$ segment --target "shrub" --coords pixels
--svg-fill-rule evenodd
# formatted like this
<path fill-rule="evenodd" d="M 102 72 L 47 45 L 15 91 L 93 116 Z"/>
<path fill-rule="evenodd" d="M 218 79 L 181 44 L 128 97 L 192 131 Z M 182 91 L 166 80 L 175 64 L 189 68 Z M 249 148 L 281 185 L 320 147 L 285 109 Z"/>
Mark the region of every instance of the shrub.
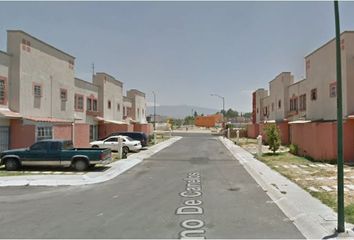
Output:
<path fill-rule="evenodd" d="M 280 145 L 280 132 L 278 128 L 275 124 L 267 124 L 265 127 L 265 132 L 267 137 L 267 141 L 269 145 L 269 149 L 273 152 L 273 154 L 279 149 Z"/>
<path fill-rule="evenodd" d="M 289 152 L 292 154 L 297 155 L 298 153 L 298 146 L 294 144 L 290 144 L 289 148 Z"/>

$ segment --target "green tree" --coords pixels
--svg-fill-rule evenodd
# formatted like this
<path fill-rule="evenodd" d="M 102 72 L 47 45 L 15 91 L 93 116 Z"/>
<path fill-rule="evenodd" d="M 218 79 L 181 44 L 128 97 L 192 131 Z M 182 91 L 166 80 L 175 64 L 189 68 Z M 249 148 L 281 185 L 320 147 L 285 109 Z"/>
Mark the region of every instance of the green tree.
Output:
<path fill-rule="evenodd" d="M 251 118 L 252 117 L 252 113 L 248 112 L 249 113 L 245 113 L 244 112 L 243 117 L 247 118 Z"/>
<path fill-rule="evenodd" d="M 229 108 L 226 113 L 226 117 L 229 118 L 234 118 L 239 116 L 238 112 L 233 110 L 234 109 Z"/>
<path fill-rule="evenodd" d="M 186 117 L 185 117 L 184 121 L 184 125 L 194 125 L 194 117 L 192 116 L 188 116 Z"/>
<path fill-rule="evenodd" d="M 273 152 L 273 154 L 279 149 L 280 145 L 280 133 L 279 128 L 275 125 L 277 124 L 267 124 L 265 127 L 266 137 L 267 135 L 267 141 L 269 145 L 269 149 Z"/>

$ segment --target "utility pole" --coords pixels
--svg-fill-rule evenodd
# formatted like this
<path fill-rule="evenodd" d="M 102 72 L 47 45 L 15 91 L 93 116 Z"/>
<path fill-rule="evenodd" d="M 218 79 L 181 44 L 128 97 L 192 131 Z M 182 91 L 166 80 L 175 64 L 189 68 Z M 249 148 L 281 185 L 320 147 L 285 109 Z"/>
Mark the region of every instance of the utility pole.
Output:
<path fill-rule="evenodd" d="M 337 207 L 338 211 L 337 220 L 337 232 L 341 233 L 345 231 L 345 226 L 344 203 L 344 174 L 343 167 L 344 169 L 343 152 L 343 127 L 342 104 L 342 84 L 341 61 L 340 34 L 340 24 L 338 4 L 338 0 L 334 0 L 335 21 L 336 43 L 336 58 L 337 80 L 336 90 L 337 92 Z"/>
<path fill-rule="evenodd" d="M 94 77 L 95 73 L 95 66 L 93 62 L 92 64 L 92 74 Z"/>

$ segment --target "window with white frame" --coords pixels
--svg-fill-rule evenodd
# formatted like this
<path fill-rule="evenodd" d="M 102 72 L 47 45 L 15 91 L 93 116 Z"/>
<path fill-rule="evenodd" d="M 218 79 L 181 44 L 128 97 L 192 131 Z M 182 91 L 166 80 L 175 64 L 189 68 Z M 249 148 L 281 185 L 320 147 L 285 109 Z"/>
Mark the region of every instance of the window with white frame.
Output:
<path fill-rule="evenodd" d="M 97 99 L 93 99 L 92 106 L 93 104 L 93 111 L 97 112 Z"/>
<path fill-rule="evenodd" d="M 83 111 L 84 109 L 84 99 L 83 95 L 77 94 L 75 94 L 75 98 L 74 107 L 76 111 Z"/>
<path fill-rule="evenodd" d="M 87 100 L 87 106 L 86 107 L 87 111 L 92 111 L 92 99 L 88 97 Z"/>
<path fill-rule="evenodd" d="M 37 141 L 49 139 L 52 139 L 53 134 L 52 131 L 52 127 L 50 126 L 37 126 L 36 131 Z"/>
<path fill-rule="evenodd" d="M 34 84 L 33 87 L 33 92 L 35 97 L 41 97 L 42 95 L 42 89 L 41 85 L 37 84 Z"/>

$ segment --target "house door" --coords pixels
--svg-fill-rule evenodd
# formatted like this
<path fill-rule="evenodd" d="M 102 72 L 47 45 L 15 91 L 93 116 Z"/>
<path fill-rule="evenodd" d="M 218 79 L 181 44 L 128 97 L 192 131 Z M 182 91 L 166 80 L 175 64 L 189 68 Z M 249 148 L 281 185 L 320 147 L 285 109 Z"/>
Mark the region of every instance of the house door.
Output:
<path fill-rule="evenodd" d="M 5 126 L 0 126 L 0 152 L 6 150 L 8 150 L 9 146 L 9 127 Z"/>

